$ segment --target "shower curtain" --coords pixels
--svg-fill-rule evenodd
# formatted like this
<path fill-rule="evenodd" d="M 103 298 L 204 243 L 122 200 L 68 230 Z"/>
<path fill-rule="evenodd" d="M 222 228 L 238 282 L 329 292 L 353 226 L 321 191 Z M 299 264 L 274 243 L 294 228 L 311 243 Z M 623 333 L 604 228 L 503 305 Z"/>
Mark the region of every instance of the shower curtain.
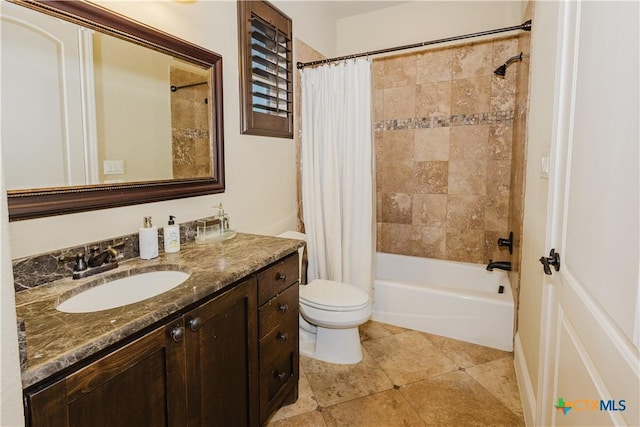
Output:
<path fill-rule="evenodd" d="M 302 146 L 301 151 L 303 216 L 307 238 L 308 258 L 308 281 L 318 278 L 353 284 L 372 295 L 374 277 L 375 227 L 374 159 L 371 123 L 371 78 L 370 63 L 366 58 L 301 70 L 302 96 Z"/>

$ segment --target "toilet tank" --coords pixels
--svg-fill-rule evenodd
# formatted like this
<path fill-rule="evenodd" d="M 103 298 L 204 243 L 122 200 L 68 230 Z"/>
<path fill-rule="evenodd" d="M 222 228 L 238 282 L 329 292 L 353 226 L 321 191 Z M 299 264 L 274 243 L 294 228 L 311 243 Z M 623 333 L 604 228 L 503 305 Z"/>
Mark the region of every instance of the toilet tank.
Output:
<path fill-rule="evenodd" d="M 306 279 L 307 275 L 307 267 L 308 263 L 306 249 L 306 245 L 298 249 L 299 255 L 299 270 L 300 274 L 299 279 L 300 284 L 308 284 Z M 276 236 L 276 237 L 293 239 L 306 241 L 306 235 L 303 233 L 295 231 L 286 231 Z"/>

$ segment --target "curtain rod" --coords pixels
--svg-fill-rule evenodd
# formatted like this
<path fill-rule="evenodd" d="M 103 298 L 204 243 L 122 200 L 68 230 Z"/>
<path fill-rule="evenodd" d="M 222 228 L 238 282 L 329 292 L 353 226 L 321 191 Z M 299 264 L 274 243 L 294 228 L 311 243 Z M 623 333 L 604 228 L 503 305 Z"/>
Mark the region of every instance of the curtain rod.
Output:
<path fill-rule="evenodd" d="M 204 85 L 208 84 L 208 81 L 204 81 L 204 82 L 189 84 L 181 86 L 170 86 L 170 88 L 172 92 L 176 92 L 176 91 L 184 88 L 188 88 L 196 86 Z"/>
<path fill-rule="evenodd" d="M 304 63 L 300 62 L 297 62 L 297 68 L 302 69 L 308 66 L 330 63 L 349 59 L 372 55 L 375 55 L 420 47 L 436 44 L 477 37 L 499 33 L 517 30 L 531 31 L 532 24 L 532 20 L 528 20 L 520 25 L 485 31 L 463 35 L 456 36 L 440 39 L 418 43 L 396 47 L 383 49 L 338 57 L 331 58 Z"/>

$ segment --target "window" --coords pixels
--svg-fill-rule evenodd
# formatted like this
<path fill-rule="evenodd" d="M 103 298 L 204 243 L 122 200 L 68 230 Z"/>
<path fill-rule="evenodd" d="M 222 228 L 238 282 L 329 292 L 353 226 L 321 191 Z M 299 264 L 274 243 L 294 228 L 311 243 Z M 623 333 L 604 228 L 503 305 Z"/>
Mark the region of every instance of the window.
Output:
<path fill-rule="evenodd" d="M 241 1 L 238 4 L 239 49 L 241 96 L 241 132 L 245 134 L 293 138 L 293 73 L 292 50 L 292 20 L 266 1 Z"/>

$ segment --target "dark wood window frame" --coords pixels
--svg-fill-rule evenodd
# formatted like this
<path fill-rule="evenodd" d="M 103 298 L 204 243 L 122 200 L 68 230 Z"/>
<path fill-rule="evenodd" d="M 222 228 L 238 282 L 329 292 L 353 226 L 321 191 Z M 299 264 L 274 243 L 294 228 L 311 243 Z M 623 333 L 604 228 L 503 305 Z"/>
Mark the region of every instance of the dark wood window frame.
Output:
<path fill-rule="evenodd" d="M 293 88 L 292 23 L 291 19 L 267 1 L 246 1 L 238 0 L 238 11 L 239 51 L 241 111 L 241 133 L 245 134 L 289 138 L 293 138 Z"/>

